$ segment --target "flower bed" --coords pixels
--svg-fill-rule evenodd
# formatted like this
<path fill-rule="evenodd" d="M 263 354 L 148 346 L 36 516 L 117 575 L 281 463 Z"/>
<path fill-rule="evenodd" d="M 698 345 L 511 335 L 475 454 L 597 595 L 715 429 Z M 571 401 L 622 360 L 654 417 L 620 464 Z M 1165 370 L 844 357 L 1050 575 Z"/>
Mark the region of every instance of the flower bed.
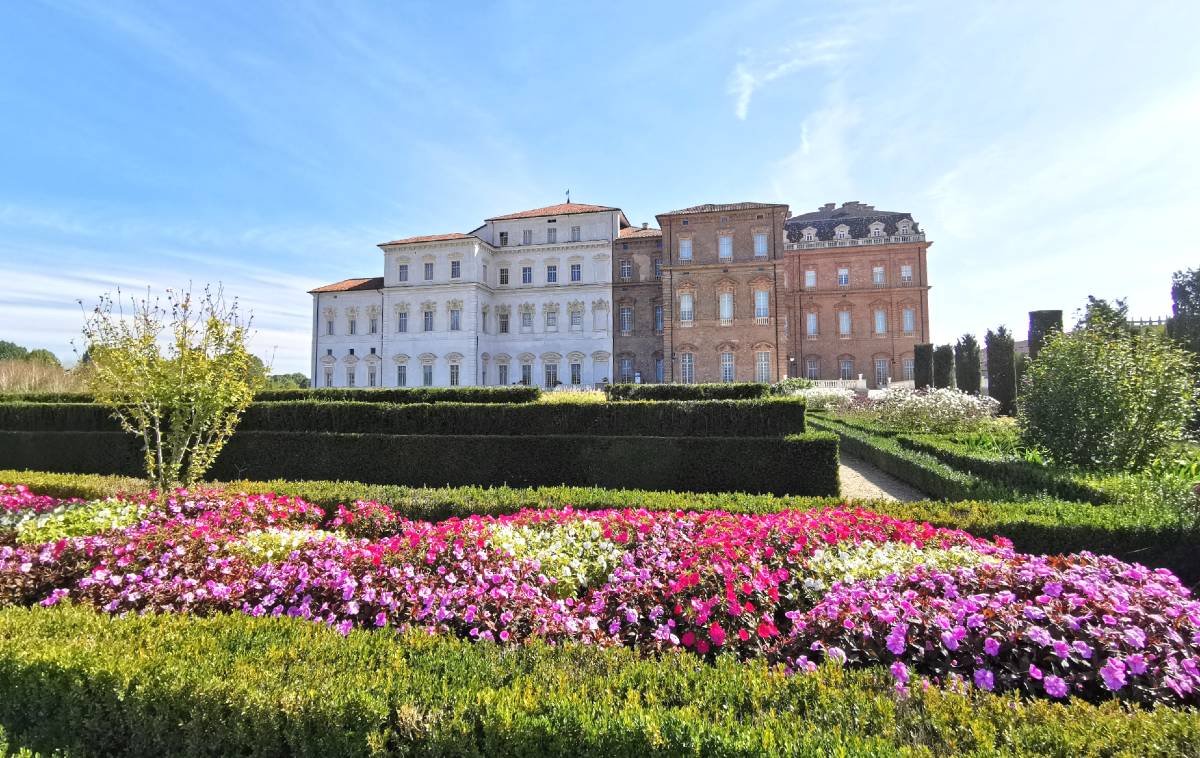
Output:
<path fill-rule="evenodd" d="M 161 506 L 145 498 L 103 502 L 102 511 L 124 513 L 133 521 L 115 526 L 109 517 L 67 519 L 71 530 L 0 529 L 0 605 L 53 605 L 69 600 L 113 613 L 238 611 L 255 616 L 293 616 L 339 629 L 397 627 L 513 644 L 533 639 L 629 647 L 646 654 L 680 648 L 708 658 L 722 652 L 807 669 L 826 659 L 889 668 L 902 689 L 916 678 L 1040 696 L 1196 704 L 1200 686 L 1200 606 L 1172 574 L 1089 554 L 1050 558 L 1016 553 L 1010 544 L 849 508 L 748 515 L 708 512 L 528 510 L 509 515 L 413 522 L 382 504 L 358 502 L 329 514 L 295 497 L 180 492 Z M 3 511 L 19 513 L 34 495 L 0 493 Z M 96 502 L 63 506 L 64 515 L 96 511 Z M 36 500 L 43 513 L 59 507 Z"/>

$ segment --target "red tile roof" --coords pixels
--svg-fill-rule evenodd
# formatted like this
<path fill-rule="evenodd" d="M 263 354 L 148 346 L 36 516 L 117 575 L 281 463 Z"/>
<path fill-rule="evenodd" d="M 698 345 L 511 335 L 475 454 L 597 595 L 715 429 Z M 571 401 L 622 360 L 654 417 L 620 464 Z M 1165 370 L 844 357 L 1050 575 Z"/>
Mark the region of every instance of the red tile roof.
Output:
<path fill-rule="evenodd" d="M 630 238 L 644 238 L 661 237 L 662 233 L 661 229 L 655 228 L 627 227 L 620 230 L 619 234 L 619 238 L 623 239 Z"/>
<path fill-rule="evenodd" d="M 366 291 L 382 289 L 384 281 L 382 277 L 375 277 L 371 278 L 358 278 L 348 279 L 338 282 L 313 289 L 309 293 L 342 292 L 357 291 Z"/>
<path fill-rule="evenodd" d="M 394 240 L 389 242 L 382 243 L 378 246 L 400 245 L 439 241 L 445 241 L 470 238 L 470 235 L 459 233 L 449 233 L 447 234 L 441 234 L 418 236 Z"/>
<path fill-rule="evenodd" d="M 552 216 L 607 211 L 620 210 L 614 207 L 574 203 L 563 203 L 555 205 L 508 214 L 486 219 L 488 221 L 508 220 L 544 216 Z"/>

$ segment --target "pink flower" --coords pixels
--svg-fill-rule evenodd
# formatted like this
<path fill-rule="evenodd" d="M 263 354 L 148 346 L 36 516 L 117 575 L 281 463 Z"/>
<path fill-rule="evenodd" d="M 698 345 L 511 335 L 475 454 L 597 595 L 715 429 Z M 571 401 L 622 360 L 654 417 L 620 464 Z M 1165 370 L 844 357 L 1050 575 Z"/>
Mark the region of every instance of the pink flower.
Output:
<path fill-rule="evenodd" d="M 1044 688 L 1047 694 L 1055 698 L 1064 698 L 1068 693 L 1068 688 L 1064 680 L 1057 676 L 1052 675 L 1045 677 Z"/>
<path fill-rule="evenodd" d="M 1120 690 L 1126 683 L 1126 679 L 1125 675 L 1126 671 L 1124 661 L 1117 657 L 1113 657 L 1108 659 L 1105 665 L 1100 669 L 1100 673 L 1106 688 L 1112 691 Z"/>
<path fill-rule="evenodd" d="M 995 638 L 989 637 L 984 641 L 984 651 L 990 656 L 996 656 L 1000 650 L 1000 643 Z"/>
<path fill-rule="evenodd" d="M 715 622 L 710 625 L 708 632 L 711 639 L 715 645 L 719 646 L 723 645 L 726 636 L 725 632 L 719 623 Z"/>
<path fill-rule="evenodd" d="M 901 685 L 907 684 L 910 678 L 907 666 L 901 661 L 898 660 L 894 662 L 890 668 L 891 673 L 892 673 Z"/>

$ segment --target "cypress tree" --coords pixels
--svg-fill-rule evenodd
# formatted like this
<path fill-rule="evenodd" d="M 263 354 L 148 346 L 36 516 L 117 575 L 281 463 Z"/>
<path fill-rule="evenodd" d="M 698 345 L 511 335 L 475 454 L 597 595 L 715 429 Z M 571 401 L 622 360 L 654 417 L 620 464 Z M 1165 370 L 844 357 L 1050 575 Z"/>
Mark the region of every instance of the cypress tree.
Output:
<path fill-rule="evenodd" d="M 1012 416 L 1016 414 L 1016 367 L 1015 344 L 1011 333 L 1002 325 L 994 332 L 990 329 L 985 336 L 989 395 L 1000 402 L 1000 414 Z"/>
<path fill-rule="evenodd" d="M 973 334 L 965 334 L 957 341 L 954 350 L 956 384 L 961 391 L 976 395 L 980 394 L 981 382 L 981 360 L 979 343 Z"/>
<path fill-rule="evenodd" d="M 923 343 L 914 345 L 914 384 L 916 389 L 926 389 L 933 385 L 933 358 L 934 346 L 930 343 Z"/>
<path fill-rule="evenodd" d="M 934 352 L 933 379 L 935 388 L 949 388 L 954 386 L 954 349 L 950 344 L 936 346 Z"/>
<path fill-rule="evenodd" d="M 1063 312 L 1058 310 L 1029 311 L 1029 321 L 1028 342 L 1030 359 L 1035 359 L 1051 331 L 1063 331 Z"/>

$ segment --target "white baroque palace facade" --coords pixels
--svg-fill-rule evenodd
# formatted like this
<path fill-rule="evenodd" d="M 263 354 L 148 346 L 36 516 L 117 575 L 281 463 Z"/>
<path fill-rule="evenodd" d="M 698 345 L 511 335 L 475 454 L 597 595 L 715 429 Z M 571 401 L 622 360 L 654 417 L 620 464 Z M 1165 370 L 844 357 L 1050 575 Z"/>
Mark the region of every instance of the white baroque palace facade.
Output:
<path fill-rule="evenodd" d="M 619 208 L 569 203 L 490 218 L 472 232 L 414 237 L 383 243 L 384 276 L 349 280 L 313 289 L 313 349 L 311 377 L 313 387 L 495 386 L 517 384 L 590 386 L 611 381 L 613 374 L 612 272 L 614 243 L 629 223 Z"/>

